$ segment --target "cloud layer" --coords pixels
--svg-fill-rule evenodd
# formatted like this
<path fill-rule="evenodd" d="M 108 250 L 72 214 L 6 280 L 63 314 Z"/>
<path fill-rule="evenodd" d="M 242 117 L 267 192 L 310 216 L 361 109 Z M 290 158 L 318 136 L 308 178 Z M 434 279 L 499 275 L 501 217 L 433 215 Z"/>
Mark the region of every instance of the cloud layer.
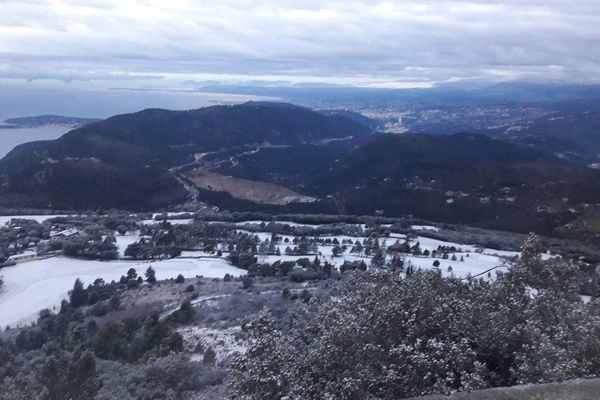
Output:
<path fill-rule="evenodd" d="M 503 80 L 510 79 L 560 80 L 578 82 L 597 82 L 600 78 L 600 12 L 596 0 L 545 0 L 456 1 L 444 0 L 397 1 L 309 0 L 222 0 L 216 1 L 166 0 L 0 0 L 0 80 L 5 82 L 30 81 L 65 81 L 85 85 L 118 85 L 126 79 L 130 86 L 166 85 L 189 80 L 218 79 L 284 79 L 294 81 L 316 81 L 385 86 L 417 86 L 463 79 Z"/>

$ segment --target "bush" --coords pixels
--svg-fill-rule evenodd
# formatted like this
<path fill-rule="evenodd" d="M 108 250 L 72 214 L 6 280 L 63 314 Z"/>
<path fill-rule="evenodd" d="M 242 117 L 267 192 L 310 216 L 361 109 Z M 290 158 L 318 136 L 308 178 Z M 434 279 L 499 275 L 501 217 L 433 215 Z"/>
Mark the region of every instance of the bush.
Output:
<path fill-rule="evenodd" d="M 548 264 L 541 268 L 539 256 L 527 256 L 512 272 L 501 275 L 493 282 L 444 278 L 437 271 L 415 272 L 405 278 L 386 272 L 355 272 L 346 277 L 327 301 L 303 303 L 293 319 L 275 320 L 267 311 L 246 327 L 250 336 L 248 352 L 233 363 L 232 398 L 324 398 L 335 399 L 358 398 L 402 398 L 498 386 L 559 381 L 576 377 L 600 377 L 600 350 L 596 334 L 600 329 L 600 315 L 596 304 L 583 304 L 572 284 L 576 275 L 567 264 Z"/>
<path fill-rule="evenodd" d="M 242 288 L 245 289 L 249 289 L 253 286 L 254 282 L 253 280 L 250 276 L 246 275 L 242 278 Z"/>
<path fill-rule="evenodd" d="M 108 307 L 103 303 L 97 303 L 91 308 L 90 313 L 95 316 L 103 316 L 107 314 L 108 312 Z"/>
<path fill-rule="evenodd" d="M 216 352 L 211 348 L 213 347 L 208 347 L 204 352 L 203 359 L 203 363 L 206 364 L 214 364 L 216 360 Z"/>

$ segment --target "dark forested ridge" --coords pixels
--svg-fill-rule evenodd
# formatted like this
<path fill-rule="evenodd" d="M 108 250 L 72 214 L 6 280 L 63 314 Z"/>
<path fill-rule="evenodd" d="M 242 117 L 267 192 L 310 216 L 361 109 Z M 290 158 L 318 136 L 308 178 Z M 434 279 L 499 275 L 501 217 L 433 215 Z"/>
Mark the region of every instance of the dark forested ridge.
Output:
<path fill-rule="evenodd" d="M 561 143 L 572 142 L 571 138 L 547 135 L 546 146 L 535 146 L 524 136 L 518 143 L 467 133 L 447 135 L 375 133 L 369 120 L 348 112 L 318 112 L 288 104 L 251 102 L 235 106 L 217 106 L 187 111 L 149 110 L 117 116 L 73 130 L 56 141 L 36 142 L 18 146 L 0 162 L 2 185 L 0 200 L 1 204 L 53 208 L 93 208 L 150 209 L 170 206 L 190 201 L 205 201 L 228 209 L 285 212 L 315 212 L 396 216 L 408 214 L 439 221 L 470 224 L 522 232 L 534 230 L 553 235 L 573 235 L 585 230 L 585 239 L 595 240 L 595 205 L 600 185 L 600 172 L 576 164 L 552 150 Z M 267 200 L 250 200 L 239 193 L 248 191 L 262 193 Z M 246 179 L 223 183 L 227 176 Z M 290 200 L 269 203 L 271 197 Z M 270 189 L 281 193 L 264 193 Z"/>
<path fill-rule="evenodd" d="M 541 149 L 558 154 L 563 158 L 582 163 L 597 163 L 600 150 L 600 113 L 595 106 L 592 110 L 575 112 L 558 112 L 535 120 L 531 123 L 517 130 L 503 133 L 504 139 L 519 143 L 529 144 Z"/>
<path fill-rule="evenodd" d="M 312 188 L 320 193 L 336 196 L 347 214 L 371 214 L 379 210 L 383 215 L 412 214 L 434 220 L 478 224 L 493 228 L 524 232 L 531 230 L 550 232 L 589 212 L 599 194 L 600 172 L 586 168 L 570 165 L 548 153 L 471 134 L 460 134 L 447 136 L 418 135 L 390 135 L 382 136 L 342 157 L 320 173 L 312 175 Z"/>
<path fill-rule="evenodd" d="M 325 116 L 310 110 L 294 106 L 268 103 L 248 103 L 237 106 L 218 106 L 188 111 L 172 111 L 151 109 L 132 114 L 121 115 L 71 131 L 56 141 L 36 142 L 18 146 L 0 162 L 4 188 L 3 201 L 11 203 L 15 194 L 20 194 L 19 201 L 40 207 L 61 207 L 74 208 L 103 206 L 130 209 L 149 208 L 163 206 L 184 200 L 186 192 L 173 175 L 168 173 L 168 168 L 193 161 L 195 154 L 225 150 L 244 151 L 247 145 L 267 143 L 276 146 L 300 145 L 304 143 L 367 134 L 369 129 L 346 118 L 334 116 Z"/>

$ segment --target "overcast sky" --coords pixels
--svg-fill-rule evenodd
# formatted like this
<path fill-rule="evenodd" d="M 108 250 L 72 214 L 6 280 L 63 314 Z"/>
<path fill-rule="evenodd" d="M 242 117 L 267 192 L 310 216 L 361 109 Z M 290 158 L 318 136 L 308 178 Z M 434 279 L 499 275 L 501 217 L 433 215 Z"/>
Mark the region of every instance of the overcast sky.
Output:
<path fill-rule="evenodd" d="M 597 0 L 515 0 L 493 1 L 398 0 L 394 1 L 312 0 L 188 0 L 0 0 L 0 84 L 52 85 L 65 84 L 78 87 L 116 87 L 183 86 L 190 81 L 217 80 L 279 80 L 342 83 L 388 87 L 419 87 L 465 79 L 498 80 L 521 79 L 598 82 L 600 78 L 600 6 Z"/>

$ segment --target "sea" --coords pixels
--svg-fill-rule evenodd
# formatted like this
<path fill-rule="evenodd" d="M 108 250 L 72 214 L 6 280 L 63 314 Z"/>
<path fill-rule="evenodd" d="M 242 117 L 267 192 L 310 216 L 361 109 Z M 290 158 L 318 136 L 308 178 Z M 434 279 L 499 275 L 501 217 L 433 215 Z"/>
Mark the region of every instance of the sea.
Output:
<path fill-rule="evenodd" d="M 0 158 L 2 158 L 17 145 L 33 141 L 56 139 L 73 128 L 66 126 L 60 126 L 50 125 L 36 128 L 0 129 Z"/>

